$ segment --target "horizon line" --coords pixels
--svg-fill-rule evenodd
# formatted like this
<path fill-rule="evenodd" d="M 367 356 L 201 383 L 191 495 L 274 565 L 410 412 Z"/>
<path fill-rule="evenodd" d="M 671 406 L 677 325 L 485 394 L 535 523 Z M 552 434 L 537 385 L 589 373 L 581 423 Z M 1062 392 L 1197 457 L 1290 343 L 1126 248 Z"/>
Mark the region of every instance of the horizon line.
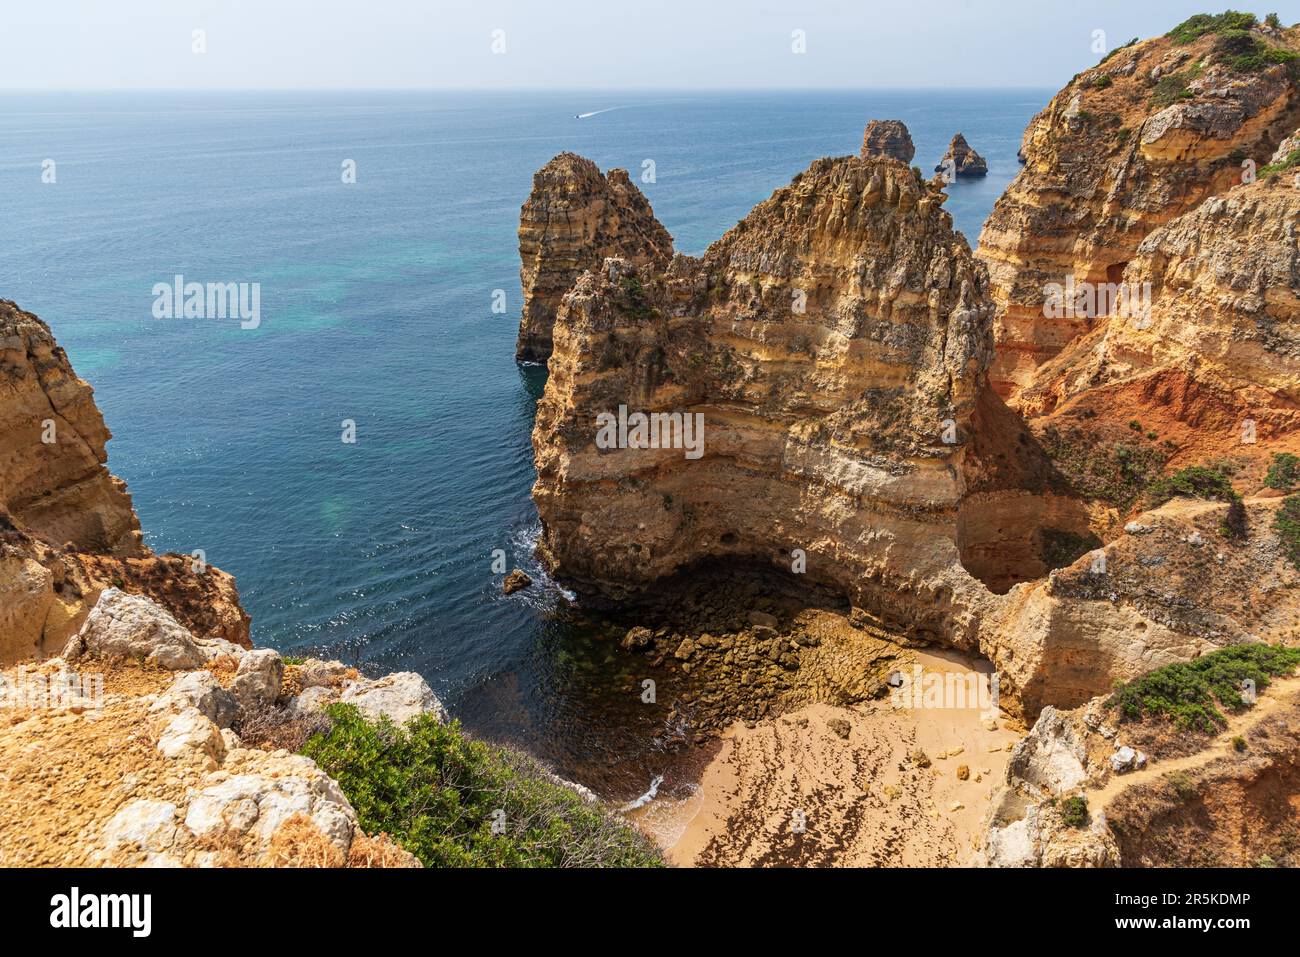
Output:
<path fill-rule="evenodd" d="M 834 92 L 851 93 L 874 92 L 1018 92 L 1060 88 L 1043 85 L 972 86 L 802 86 L 774 87 L 743 86 L 735 87 L 713 86 L 680 87 L 584 86 L 526 87 L 391 86 L 321 87 L 137 87 L 87 88 L 17 87 L 0 89 L 0 96 L 41 93 L 50 94 L 187 93 L 516 93 L 618 93 L 622 94 L 645 93 L 660 95 L 667 93 L 823 93 Z"/>

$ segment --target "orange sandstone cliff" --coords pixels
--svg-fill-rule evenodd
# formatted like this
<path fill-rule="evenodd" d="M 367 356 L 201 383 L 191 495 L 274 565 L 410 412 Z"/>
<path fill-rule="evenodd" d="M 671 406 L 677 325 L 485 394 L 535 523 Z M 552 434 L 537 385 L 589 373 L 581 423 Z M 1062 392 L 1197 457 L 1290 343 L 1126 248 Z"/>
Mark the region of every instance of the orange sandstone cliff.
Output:
<path fill-rule="evenodd" d="M 44 322 L 8 301 L 0 300 L 0 665 L 59 653 L 108 586 L 152 597 L 198 635 L 249 646 L 249 617 L 240 606 L 233 578 L 215 567 L 195 573 L 189 558 L 177 555 L 156 556 L 143 545 L 140 528 L 124 483 L 106 469 L 106 443 L 110 437 L 89 385 L 78 378 Z"/>

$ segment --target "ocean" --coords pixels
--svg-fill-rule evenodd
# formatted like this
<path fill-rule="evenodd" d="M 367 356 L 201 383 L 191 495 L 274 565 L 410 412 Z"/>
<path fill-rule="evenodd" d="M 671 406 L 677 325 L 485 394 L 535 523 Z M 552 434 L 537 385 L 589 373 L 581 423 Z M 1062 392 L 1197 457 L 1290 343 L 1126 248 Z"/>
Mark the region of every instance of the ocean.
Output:
<path fill-rule="evenodd" d="M 111 431 L 109 468 L 128 482 L 149 545 L 157 551 L 204 552 L 206 560 L 236 575 L 256 642 L 289 653 L 341 658 L 371 673 L 418 670 L 471 731 L 526 748 L 612 799 L 634 798 L 657 771 L 655 718 L 629 704 L 627 659 L 555 618 L 565 593 L 543 576 L 530 552 L 538 534 L 529 430 L 546 371 L 512 361 L 521 301 L 516 230 L 534 171 L 563 149 L 630 171 L 682 252 L 696 254 L 817 157 L 856 153 L 869 118 L 906 121 L 927 177 L 957 130 L 989 161 L 988 178 L 954 184 L 946 207 L 973 246 L 992 204 L 1016 172 L 1022 130 L 1051 90 L 737 93 L 418 93 L 0 94 L 0 294 L 46 320 L 95 395 Z M 246 329 L 234 320 L 153 318 L 154 285 L 185 281 L 260 284 L 260 326 Z M 534 576 L 539 585 L 506 599 L 491 568 L 494 548 Z M 355 161 L 356 183 L 341 182 L 347 160 Z M 341 441 L 347 421 L 355 423 L 356 443 Z"/>

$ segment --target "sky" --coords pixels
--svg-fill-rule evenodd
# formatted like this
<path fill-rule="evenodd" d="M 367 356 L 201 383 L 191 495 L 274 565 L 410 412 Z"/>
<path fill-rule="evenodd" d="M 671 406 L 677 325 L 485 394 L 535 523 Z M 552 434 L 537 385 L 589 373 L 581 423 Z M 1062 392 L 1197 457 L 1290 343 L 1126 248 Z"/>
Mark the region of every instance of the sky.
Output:
<path fill-rule="evenodd" d="M 5 0 L 0 5 L 0 90 L 307 89 L 445 88 L 450 89 L 716 89 L 942 87 L 1056 87 L 1099 59 L 1098 44 L 1107 48 L 1161 33 L 1193 13 L 1221 11 L 1201 0 L 785 0 L 351 0 Z M 1287 25 L 1300 19 L 1300 0 L 1272 0 L 1258 15 L 1276 10 Z"/>

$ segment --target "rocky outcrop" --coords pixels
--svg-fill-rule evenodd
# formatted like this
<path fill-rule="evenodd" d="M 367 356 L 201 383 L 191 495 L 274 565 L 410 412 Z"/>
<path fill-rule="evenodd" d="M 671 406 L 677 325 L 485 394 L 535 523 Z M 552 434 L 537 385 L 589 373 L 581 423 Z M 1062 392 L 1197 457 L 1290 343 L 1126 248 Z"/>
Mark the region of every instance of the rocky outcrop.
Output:
<path fill-rule="evenodd" d="M 1119 853 L 1104 814 L 1087 814 L 1086 803 L 1081 811 L 1082 820 L 1067 818 L 1068 801 L 1081 799 L 1092 769 L 1086 745 L 1087 731 L 1078 712 L 1061 712 L 1051 706 L 1042 711 L 1029 735 L 1016 744 L 1008 764 L 1004 786 L 993 795 L 983 849 L 984 864 L 996 867 L 1094 867 L 1119 866 Z"/>
<path fill-rule="evenodd" d="M 78 378 L 42 320 L 0 299 L 0 664 L 57 654 L 81 626 L 103 592 L 110 588 L 150 597 L 163 605 L 179 622 L 202 638 L 249 645 L 249 617 L 240 605 L 233 578 L 218 569 L 179 555 L 154 556 L 142 543 L 140 528 L 123 483 L 105 469 L 107 432 L 89 386 Z"/>
<path fill-rule="evenodd" d="M 897 120 L 872 120 L 866 126 L 860 153 L 861 158 L 865 159 L 876 156 L 883 156 L 898 160 L 906 164 L 910 164 L 915 155 L 915 148 L 909 132 L 905 124 Z"/>
<path fill-rule="evenodd" d="M 25 762 L 13 760 L 14 750 L 29 750 L 52 733 L 67 751 L 56 758 L 64 769 L 84 768 L 102 754 L 112 754 L 130 773 L 106 773 L 91 797 L 81 790 L 75 808 L 60 808 L 75 839 L 45 850 L 61 859 L 121 866 L 185 866 L 284 865 L 341 866 L 355 860 L 353 841 L 362 841 L 368 858 L 378 853 L 358 825 L 357 816 L 338 784 L 309 759 L 280 750 L 266 751 L 240 738 L 231 727 L 254 734 L 306 716 L 292 707 L 294 683 L 325 692 L 327 700 L 345 699 L 373 717 L 385 716 L 399 724 L 428 711 L 442 722 L 447 714 L 424 680 L 408 672 L 371 681 L 338 662 L 305 661 L 288 667 L 273 649 L 251 651 L 227 642 L 198 638 L 149 599 L 108 589 L 62 657 L 41 666 L 52 673 L 95 674 L 108 679 L 109 692 L 102 700 L 78 700 L 70 706 L 17 713 L 14 731 L 0 737 L 17 788 L 31 784 Z M 27 862 L 32 846 L 0 841 L 0 860 Z M 141 694 L 137 687 L 162 671 L 178 672 L 161 691 Z M 410 856 L 393 847 L 379 855 L 387 865 L 418 866 Z M 117 689 L 122 671 L 136 674 L 125 693 Z"/>
<path fill-rule="evenodd" d="M 130 659 L 168 670 L 196 668 L 218 655 L 244 652 L 240 646 L 221 640 L 198 639 L 159 606 L 147 598 L 128 595 L 113 587 L 103 592 L 78 633 L 63 651 L 62 656 L 66 661 L 74 662 L 85 656 L 114 660 Z"/>
<path fill-rule="evenodd" d="M 1262 167 L 1300 123 L 1300 93 L 1285 64 L 1257 60 L 1247 68 L 1224 44 L 1233 42 L 1212 30 L 1186 44 L 1164 36 L 1118 50 L 1097 66 L 1080 74 L 1032 120 L 1023 140 L 1024 168 L 996 205 L 982 232 L 978 255 L 988 264 L 996 314 L 997 355 L 989 375 L 1000 394 L 1011 397 L 1030 386 L 1040 368 L 1076 339 L 1108 324 L 1108 308 L 1053 309 L 1049 290 L 1072 281 L 1096 285 L 1120 283 L 1146 237 L 1239 182 L 1252 165 Z M 1256 32 L 1250 35 L 1261 47 L 1300 50 L 1293 31 Z"/>
<path fill-rule="evenodd" d="M 988 172 L 987 162 L 969 145 L 963 134 L 959 132 L 953 138 L 944 156 L 935 168 L 935 172 L 946 173 L 950 171 L 955 177 L 979 177 L 986 176 Z"/>
<path fill-rule="evenodd" d="M 987 592 L 960 564 L 959 518 L 964 501 L 963 459 L 990 349 L 985 277 L 942 208 L 943 193 L 891 159 L 821 159 L 762 204 L 698 259 L 678 255 L 664 274 L 616 258 L 580 278 L 557 316 L 550 375 L 533 434 L 538 477 L 534 493 L 544 527 L 540 550 L 557 574 L 590 593 L 618 598 L 703 559 L 757 559 L 839 588 L 860 608 L 884 622 L 945 639 L 973 641 L 972 604 Z M 602 421 L 614 422 L 623 413 L 676 414 L 662 443 L 598 433 Z"/>
<path fill-rule="evenodd" d="M 1093 413 L 1088 432 L 1096 436 L 1108 421 L 1123 426 L 1134 420 L 1158 429 L 1176 447 L 1168 465 L 1197 464 L 1229 456 L 1238 464 L 1238 477 L 1259 483 L 1273 453 L 1300 450 L 1300 254 L 1296 240 L 1300 193 L 1290 174 L 1269 174 L 1250 184 L 1236 186 L 1152 231 L 1139 245 L 1123 274 L 1124 285 L 1140 291 L 1147 308 L 1131 316 L 1112 316 L 1065 346 L 1018 394 L 1017 406 L 1035 419 L 1039 432 L 1085 408 Z"/>
<path fill-rule="evenodd" d="M 561 299 L 583 272 L 597 268 L 606 256 L 622 257 L 636 263 L 665 264 L 672 255 L 672 238 L 654 216 L 649 203 L 622 169 L 612 169 L 603 177 L 595 163 L 569 152 L 559 154 L 535 174 L 531 195 L 522 207 L 519 231 L 520 272 L 524 301 L 516 354 L 519 361 L 546 362 L 552 351 L 552 329 Z"/>
<path fill-rule="evenodd" d="M 74 373 L 65 352 L 58 346 L 45 323 L 8 300 L 0 300 L 0 516 L 8 513 L 10 523 L 55 544 L 71 543 L 78 548 L 122 557 L 146 555 L 139 526 L 124 484 L 105 468 L 108 431 L 93 398 L 93 390 Z"/>
<path fill-rule="evenodd" d="M 1040 581 L 1018 584 L 985 619 L 981 648 L 999 667 L 1001 688 L 1012 708 L 1033 717 L 1045 706 L 1076 707 L 1124 682 L 1164 665 L 1195 658 L 1219 648 L 1254 640 L 1291 643 L 1300 639 L 1300 573 L 1284 559 L 1272 523 L 1279 499 L 1262 497 L 1246 501 L 1249 538 L 1243 542 L 1228 542 L 1222 531 L 1228 506 L 1224 503 L 1179 498 L 1140 516 L 1126 532 Z"/>

